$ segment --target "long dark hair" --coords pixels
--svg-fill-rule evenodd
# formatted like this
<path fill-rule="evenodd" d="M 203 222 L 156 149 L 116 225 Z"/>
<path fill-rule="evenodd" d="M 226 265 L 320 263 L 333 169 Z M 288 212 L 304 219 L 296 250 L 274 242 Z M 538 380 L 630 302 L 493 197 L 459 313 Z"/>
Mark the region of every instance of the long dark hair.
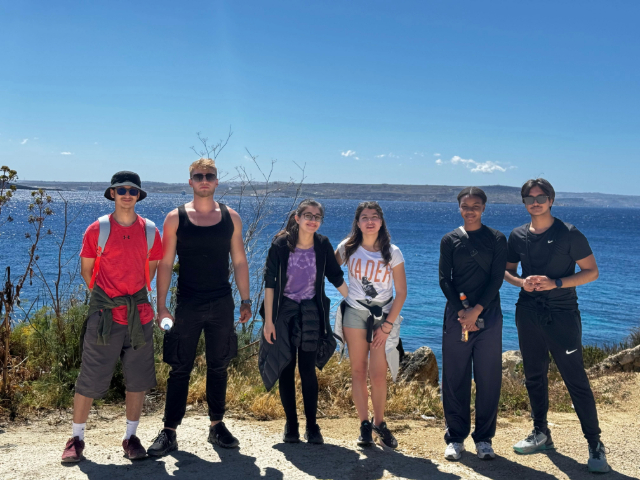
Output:
<path fill-rule="evenodd" d="M 391 261 L 391 237 L 385 222 L 382 209 L 376 201 L 361 202 L 356 209 L 351 232 L 348 237 L 345 247 L 345 255 L 344 262 L 348 263 L 350 256 L 354 254 L 362 242 L 363 238 L 362 232 L 358 226 L 359 217 L 364 209 L 374 209 L 378 214 L 381 220 L 381 225 L 376 243 L 380 249 L 382 257 L 387 266 Z"/>
<path fill-rule="evenodd" d="M 286 235 L 287 239 L 287 245 L 290 251 L 294 253 L 297 243 L 299 231 L 299 226 L 295 218 L 296 216 L 301 217 L 307 207 L 317 207 L 320 211 L 322 216 L 324 217 L 324 207 L 318 201 L 311 199 L 305 199 L 300 203 L 296 209 L 289 214 L 289 216 L 286 227 L 276 234 L 275 238 Z"/>

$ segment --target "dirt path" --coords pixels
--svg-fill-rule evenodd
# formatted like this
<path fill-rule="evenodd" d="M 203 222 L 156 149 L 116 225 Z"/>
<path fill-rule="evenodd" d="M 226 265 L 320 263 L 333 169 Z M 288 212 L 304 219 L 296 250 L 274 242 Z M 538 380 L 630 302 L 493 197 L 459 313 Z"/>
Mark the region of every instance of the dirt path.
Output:
<path fill-rule="evenodd" d="M 327 444 L 321 446 L 284 444 L 280 439 L 284 421 L 261 422 L 229 418 L 226 422 L 230 429 L 241 440 L 241 448 L 234 450 L 214 448 L 206 442 L 208 420 L 202 411 L 190 411 L 179 431 L 180 451 L 158 460 L 146 459 L 133 463 L 123 458 L 120 441 L 124 428 L 124 418 L 121 411 L 109 413 L 104 410 L 99 415 L 92 414 L 86 436 L 86 460 L 74 466 L 60 465 L 59 457 L 70 430 L 70 420 L 65 413 L 23 425 L 1 424 L 0 429 L 0 479 L 80 479 L 113 480 L 126 477 L 195 479 L 199 478 L 232 479 L 268 478 L 279 479 L 320 478 L 357 479 L 362 480 L 383 478 L 436 479 L 575 479 L 590 478 L 586 468 L 587 448 L 574 413 L 550 414 L 556 452 L 518 457 L 510 446 L 529 432 L 530 422 L 523 418 L 500 419 L 494 445 L 498 458 L 491 462 L 481 461 L 468 451 L 461 461 L 451 463 L 444 460 L 443 423 L 439 421 L 409 420 L 388 422 L 400 441 L 400 452 L 389 452 L 378 447 L 359 451 L 354 442 L 358 429 L 357 421 L 351 418 L 319 420 Z M 640 478 L 640 374 L 626 380 L 621 404 L 599 407 L 603 439 L 610 451 L 609 460 L 615 471 L 603 477 L 611 480 Z M 161 412 L 143 417 L 138 433 L 147 446 L 161 425 Z M 473 443 L 468 438 L 466 447 L 473 450 Z"/>

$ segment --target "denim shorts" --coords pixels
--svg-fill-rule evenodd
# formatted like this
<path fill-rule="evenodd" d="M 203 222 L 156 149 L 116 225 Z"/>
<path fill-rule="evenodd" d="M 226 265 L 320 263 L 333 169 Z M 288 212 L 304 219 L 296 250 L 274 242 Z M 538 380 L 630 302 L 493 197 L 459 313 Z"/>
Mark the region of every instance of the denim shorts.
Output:
<path fill-rule="evenodd" d="M 367 326 L 365 325 L 370 314 L 369 310 L 363 309 L 363 310 L 354 308 L 347 304 L 342 319 L 342 326 L 349 328 L 362 329 L 366 330 Z M 381 319 L 374 322 L 374 330 L 378 328 L 387 318 L 387 314 L 385 312 Z"/>

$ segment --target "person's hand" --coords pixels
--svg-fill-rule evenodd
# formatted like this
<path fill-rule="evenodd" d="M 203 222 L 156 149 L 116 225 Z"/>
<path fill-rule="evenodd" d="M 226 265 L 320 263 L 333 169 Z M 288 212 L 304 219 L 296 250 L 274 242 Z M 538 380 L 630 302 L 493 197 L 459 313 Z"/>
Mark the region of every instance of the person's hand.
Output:
<path fill-rule="evenodd" d="M 477 326 L 476 325 L 477 315 L 473 318 L 472 318 L 468 316 L 467 317 L 458 319 L 462 326 L 463 333 L 465 331 L 472 332 L 477 331 L 479 330 Z"/>
<path fill-rule="evenodd" d="M 535 276 L 530 276 L 528 277 L 523 279 L 523 281 L 522 288 L 527 292 L 532 292 L 535 290 L 536 284 L 534 280 L 535 280 Z"/>
<path fill-rule="evenodd" d="M 252 313 L 251 306 L 247 304 L 241 304 L 240 307 L 240 323 L 245 323 L 252 317 Z"/>
<path fill-rule="evenodd" d="M 537 276 L 533 276 L 533 280 L 535 287 L 535 291 L 546 291 L 551 290 L 557 288 L 555 281 L 544 275 Z"/>
<path fill-rule="evenodd" d="M 263 331 L 263 334 L 265 339 L 269 344 L 273 344 L 275 342 L 276 338 L 276 333 L 275 326 L 272 321 L 269 321 L 265 320 Z"/>
<path fill-rule="evenodd" d="M 466 315 L 466 309 L 463 309 L 458 312 L 458 319 L 464 318 Z"/>
<path fill-rule="evenodd" d="M 385 344 L 390 333 L 392 326 L 387 324 L 383 323 L 384 327 L 382 326 L 376 329 L 373 336 L 373 340 L 370 348 L 374 348 L 384 347 Z M 389 333 L 385 333 L 382 328 L 388 329 Z"/>
<path fill-rule="evenodd" d="M 159 327 L 162 319 L 167 318 L 171 319 L 174 324 L 175 324 L 175 320 L 173 316 L 166 307 L 165 305 L 164 307 L 160 307 L 156 316 L 156 322 Z"/>

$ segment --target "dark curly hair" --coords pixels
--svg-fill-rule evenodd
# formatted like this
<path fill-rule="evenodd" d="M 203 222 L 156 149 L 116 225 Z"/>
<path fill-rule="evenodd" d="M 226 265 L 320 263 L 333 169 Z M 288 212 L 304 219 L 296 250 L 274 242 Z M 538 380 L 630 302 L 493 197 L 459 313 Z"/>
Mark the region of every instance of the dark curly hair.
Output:
<path fill-rule="evenodd" d="M 286 227 L 276 234 L 275 238 L 285 235 L 287 236 L 287 245 L 290 251 L 294 252 L 296 247 L 299 231 L 299 226 L 295 219 L 296 216 L 300 217 L 308 207 L 315 207 L 319 208 L 322 216 L 324 217 L 324 207 L 318 201 L 311 199 L 305 199 L 300 203 L 296 209 L 289 214 L 289 216 Z"/>
<path fill-rule="evenodd" d="M 367 201 L 359 204 L 356 210 L 351 232 L 348 237 L 345 247 L 345 254 L 344 263 L 348 263 L 350 256 L 354 254 L 362 242 L 363 237 L 362 232 L 358 226 L 358 222 L 361 214 L 364 209 L 375 209 L 381 220 L 381 225 L 376 242 L 377 247 L 380 249 L 382 257 L 386 265 L 390 264 L 391 260 L 391 237 L 387 228 L 382 209 L 378 203 L 374 201 Z"/>

